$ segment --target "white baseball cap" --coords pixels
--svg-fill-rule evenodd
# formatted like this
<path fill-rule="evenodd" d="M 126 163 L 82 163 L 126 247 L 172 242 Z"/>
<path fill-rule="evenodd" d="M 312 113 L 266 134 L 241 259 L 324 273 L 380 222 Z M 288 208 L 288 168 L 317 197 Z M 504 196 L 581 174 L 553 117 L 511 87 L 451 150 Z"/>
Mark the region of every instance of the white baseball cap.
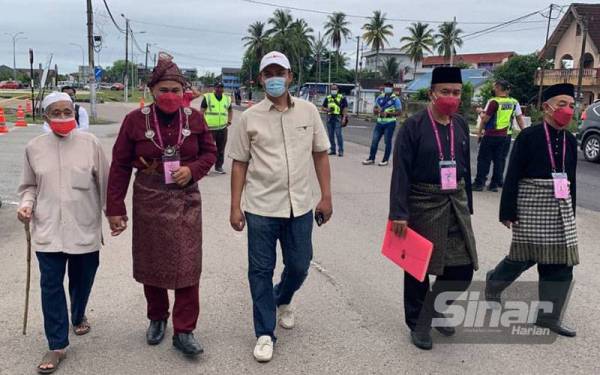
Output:
<path fill-rule="evenodd" d="M 263 56 L 260 63 L 260 73 L 268 66 L 272 64 L 278 65 L 286 69 L 291 69 L 290 63 L 287 57 L 283 53 L 276 51 L 272 51 Z"/>

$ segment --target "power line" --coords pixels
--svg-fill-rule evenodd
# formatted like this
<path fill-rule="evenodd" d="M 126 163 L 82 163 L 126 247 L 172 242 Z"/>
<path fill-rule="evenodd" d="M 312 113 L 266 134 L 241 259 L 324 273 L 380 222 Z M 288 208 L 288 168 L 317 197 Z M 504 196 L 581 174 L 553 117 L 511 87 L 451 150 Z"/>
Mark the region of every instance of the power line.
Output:
<path fill-rule="evenodd" d="M 119 32 L 124 33 L 125 33 L 125 29 L 124 31 L 117 23 L 114 18 L 106 1 L 107 0 L 103 0 L 103 2 L 112 22 Z"/>
<path fill-rule="evenodd" d="M 527 14 L 508 21 L 503 22 L 487 28 L 474 32 L 467 34 L 462 36 L 462 38 L 467 38 L 481 34 L 483 34 L 494 31 L 499 28 L 505 27 L 518 22 L 535 15 L 539 14 L 547 8 L 532 12 Z"/>
<path fill-rule="evenodd" d="M 132 19 L 130 19 L 131 22 L 139 24 L 149 25 L 162 27 L 176 29 L 193 31 L 197 31 L 207 33 L 223 34 L 224 35 L 244 36 L 245 34 L 236 33 L 211 29 L 205 29 L 190 27 L 182 26 L 167 24 L 151 22 L 143 21 Z"/>
<path fill-rule="evenodd" d="M 251 0 L 241 0 L 248 3 L 278 8 L 281 8 L 305 12 L 312 13 L 327 15 L 330 15 L 336 12 L 313 9 L 296 7 L 286 5 L 263 1 Z M 417 19 L 395 18 L 385 18 L 389 21 L 404 22 L 420 22 L 441 24 L 450 21 L 446 20 L 421 20 Z M 497 23 L 495 22 L 468 21 L 461 21 L 457 24 L 487 25 L 493 25 Z M 371 17 L 362 15 L 348 14 L 344 13 L 347 17 L 351 18 L 370 19 Z M 527 23 L 539 23 L 545 21 L 527 21 Z"/>

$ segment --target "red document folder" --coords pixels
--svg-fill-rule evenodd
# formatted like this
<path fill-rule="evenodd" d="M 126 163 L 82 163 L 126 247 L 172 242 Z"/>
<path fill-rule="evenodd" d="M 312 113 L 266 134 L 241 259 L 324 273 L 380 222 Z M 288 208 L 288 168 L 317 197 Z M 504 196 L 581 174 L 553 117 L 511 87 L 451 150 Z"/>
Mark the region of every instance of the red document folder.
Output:
<path fill-rule="evenodd" d="M 421 282 L 425 279 L 433 250 L 433 244 L 428 240 L 411 229 L 407 228 L 406 234 L 403 238 L 396 235 L 392 230 L 392 222 L 388 221 L 382 249 L 382 254 L 388 258 Z"/>

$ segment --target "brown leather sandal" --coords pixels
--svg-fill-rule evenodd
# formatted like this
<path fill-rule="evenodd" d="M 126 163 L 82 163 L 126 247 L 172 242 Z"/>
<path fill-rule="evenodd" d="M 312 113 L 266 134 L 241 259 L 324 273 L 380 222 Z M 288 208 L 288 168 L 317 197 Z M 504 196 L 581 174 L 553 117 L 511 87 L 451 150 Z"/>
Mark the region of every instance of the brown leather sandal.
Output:
<path fill-rule="evenodd" d="M 91 331 L 91 326 L 88 322 L 87 318 L 84 316 L 80 324 L 73 326 L 74 333 L 79 336 L 85 335 Z"/>
<path fill-rule="evenodd" d="M 59 364 L 66 358 L 66 352 L 48 351 L 44 356 L 41 361 L 37 368 L 38 373 L 43 374 L 50 374 L 54 372 L 58 369 Z M 49 368 L 42 368 L 43 365 L 53 365 Z"/>

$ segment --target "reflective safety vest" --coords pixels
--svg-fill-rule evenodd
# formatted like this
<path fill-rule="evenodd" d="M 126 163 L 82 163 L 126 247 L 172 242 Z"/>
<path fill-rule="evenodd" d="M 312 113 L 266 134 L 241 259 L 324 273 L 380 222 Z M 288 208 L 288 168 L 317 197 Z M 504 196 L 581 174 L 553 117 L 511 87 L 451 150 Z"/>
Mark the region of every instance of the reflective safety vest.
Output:
<path fill-rule="evenodd" d="M 396 112 L 396 106 L 395 104 L 398 97 L 394 94 L 387 96 L 383 94 L 376 99 L 376 104 L 380 109 L 380 113 L 392 113 Z M 379 123 L 387 123 L 396 122 L 396 117 L 384 117 L 378 116 L 377 121 Z"/>
<path fill-rule="evenodd" d="M 331 94 L 327 96 L 327 106 L 330 115 L 340 115 L 342 111 L 341 107 L 341 103 L 343 99 L 343 95 L 338 93 L 334 98 Z"/>
<path fill-rule="evenodd" d="M 231 100 L 229 96 L 223 94 L 221 100 L 217 100 L 215 93 L 208 93 L 204 95 L 204 99 L 206 103 L 207 107 L 204 113 L 205 120 L 210 130 L 218 130 L 223 129 L 227 127 L 228 117 L 228 112 L 231 105 Z"/>
<path fill-rule="evenodd" d="M 510 97 L 495 97 L 490 100 L 496 101 L 498 104 L 498 108 L 495 115 L 492 118 L 489 124 L 489 128 L 492 128 L 496 130 L 502 130 L 507 129 L 508 134 L 512 134 L 512 122 L 514 117 L 514 113 L 516 108 L 518 104 L 517 100 Z"/>

